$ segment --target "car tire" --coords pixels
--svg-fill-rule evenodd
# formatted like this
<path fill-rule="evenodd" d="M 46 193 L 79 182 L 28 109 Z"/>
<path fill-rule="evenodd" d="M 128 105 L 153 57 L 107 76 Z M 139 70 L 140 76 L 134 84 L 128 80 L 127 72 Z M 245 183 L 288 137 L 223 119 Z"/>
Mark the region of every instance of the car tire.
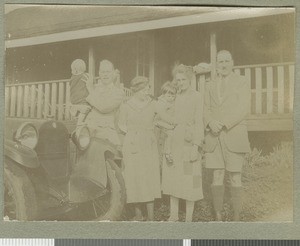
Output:
<path fill-rule="evenodd" d="M 25 170 L 12 160 L 6 159 L 4 167 L 4 193 L 5 197 L 4 202 L 4 219 L 10 220 L 29 221 L 36 219 L 37 211 L 36 197 L 34 188 Z"/>
<path fill-rule="evenodd" d="M 120 220 L 124 207 L 126 201 L 126 197 L 125 184 L 120 168 L 117 165 L 113 160 L 107 160 L 106 162 L 107 168 L 108 182 L 110 186 L 111 193 L 110 200 L 110 206 L 107 212 L 102 216 L 98 217 L 93 220 L 97 221 L 115 221 Z"/>

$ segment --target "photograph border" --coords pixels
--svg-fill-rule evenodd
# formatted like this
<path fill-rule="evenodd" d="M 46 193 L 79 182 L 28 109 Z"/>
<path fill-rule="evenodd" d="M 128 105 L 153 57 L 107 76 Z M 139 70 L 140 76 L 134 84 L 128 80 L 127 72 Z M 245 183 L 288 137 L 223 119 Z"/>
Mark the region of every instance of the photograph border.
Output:
<path fill-rule="evenodd" d="M 298 165 L 300 157 L 300 123 L 300 88 L 297 82 L 300 77 L 300 68 L 295 70 L 294 122 L 294 221 L 292 222 L 268 222 L 264 223 L 260 222 L 221 223 L 215 222 L 174 223 L 158 222 L 70 222 L 4 222 L 1 218 L 0 223 L 0 238 L 58 238 L 115 239 L 300 239 L 300 165 Z M 0 69 L 1 78 L 0 91 L 1 95 L 0 102 L 1 112 L 4 112 L 4 69 L 5 65 L 4 60 L 5 53 L 4 38 L 4 4 L 76 4 L 80 5 L 87 4 L 94 5 L 98 4 L 105 5 L 185 5 L 201 6 L 246 7 L 296 7 L 296 28 L 295 32 L 296 40 L 296 68 L 299 68 L 300 60 L 299 54 L 300 40 L 299 36 L 300 12 L 300 1 L 294 0 L 274 0 L 270 1 L 248 0 L 188 0 L 184 4 L 179 0 L 152 1 L 122 0 L 107 1 L 93 0 L 64 0 L 60 1 L 56 0 L 2 0 L 0 8 L 2 29 L 0 31 L 1 38 L 0 61 L 1 64 Z M 5 115 L 1 113 L 0 135 L 4 139 L 4 121 Z M 0 214 L 3 214 L 3 185 L 0 186 Z M 0 176 L 1 184 L 3 183 L 3 165 L 0 165 Z M 1 141 L 0 148 L 0 154 L 3 164 L 3 141 Z"/>

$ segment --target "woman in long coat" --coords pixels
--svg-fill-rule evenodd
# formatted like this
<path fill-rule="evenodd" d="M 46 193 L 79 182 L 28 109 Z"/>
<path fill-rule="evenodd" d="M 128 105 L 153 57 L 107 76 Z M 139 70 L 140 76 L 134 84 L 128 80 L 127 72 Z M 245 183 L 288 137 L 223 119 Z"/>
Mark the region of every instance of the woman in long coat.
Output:
<path fill-rule="evenodd" d="M 203 105 L 200 93 L 191 88 L 191 80 L 194 75 L 191 68 L 180 64 L 174 71 L 174 78 L 179 90 L 175 100 L 175 112 L 174 114 L 176 126 L 173 133 L 171 152 L 173 159 L 173 165 L 169 165 L 164 159 L 162 175 L 162 189 L 164 194 L 170 195 L 170 216 L 169 221 L 178 221 L 178 211 L 179 199 L 184 199 L 186 202 L 186 221 L 192 221 L 192 219 L 194 208 L 194 202 L 203 198 L 202 185 L 202 174 L 201 157 L 198 150 L 202 147 L 202 143 L 204 138 L 203 115 Z"/>
<path fill-rule="evenodd" d="M 141 205 L 146 204 L 148 215 L 148 220 L 154 220 L 154 200 L 161 197 L 160 173 L 159 158 L 157 140 L 154 131 L 154 123 L 155 117 L 159 110 L 157 106 L 157 102 L 151 99 L 149 95 L 149 87 L 148 78 L 139 76 L 131 81 L 131 89 L 134 94 L 129 100 L 121 105 L 118 124 L 120 129 L 126 134 L 123 143 L 123 154 L 124 170 L 123 175 L 125 183 L 127 198 L 127 203 L 133 203 L 135 207 L 135 216 L 134 220 L 142 220 L 143 218 L 141 210 Z"/>

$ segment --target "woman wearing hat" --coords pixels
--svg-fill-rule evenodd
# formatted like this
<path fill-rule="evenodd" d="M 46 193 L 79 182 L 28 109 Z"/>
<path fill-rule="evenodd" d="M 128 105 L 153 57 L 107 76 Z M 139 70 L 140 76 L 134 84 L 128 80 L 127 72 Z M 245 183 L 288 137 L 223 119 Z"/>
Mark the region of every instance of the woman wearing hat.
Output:
<path fill-rule="evenodd" d="M 178 87 L 178 92 L 176 96 L 174 108 L 175 109 L 174 116 L 176 124 L 177 124 L 173 132 L 171 148 L 171 152 L 173 159 L 173 166 L 167 165 L 166 160 L 163 164 L 162 179 L 162 189 L 164 194 L 170 195 L 170 216 L 169 221 L 178 221 L 179 219 L 178 215 L 179 199 L 182 199 L 186 201 L 186 221 L 191 222 L 194 209 L 194 202 L 203 198 L 202 187 L 202 174 L 201 157 L 198 151 L 202 146 L 204 135 L 202 98 L 199 92 L 198 92 L 191 87 L 191 81 L 194 75 L 192 68 L 182 65 L 178 65 L 173 72 L 174 80 Z"/>
<path fill-rule="evenodd" d="M 148 220 L 154 220 L 154 200 L 161 197 L 160 175 L 159 158 L 156 135 L 154 133 L 154 120 L 157 113 L 157 102 L 152 99 L 149 94 L 149 83 L 147 77 L 138 76 L 131 81 L 131 88 L 133 95 L 129 100 L 121 105 L 118 124 L 120 129 L 126 134 L 124 139 L 123 146 L 124 177 L 127 196 L 127 203 L 133 203 L 135 208 L 135 215 L 134 220 L 143 220 L 141 205 L 146 204 L 148 216 Z"/>

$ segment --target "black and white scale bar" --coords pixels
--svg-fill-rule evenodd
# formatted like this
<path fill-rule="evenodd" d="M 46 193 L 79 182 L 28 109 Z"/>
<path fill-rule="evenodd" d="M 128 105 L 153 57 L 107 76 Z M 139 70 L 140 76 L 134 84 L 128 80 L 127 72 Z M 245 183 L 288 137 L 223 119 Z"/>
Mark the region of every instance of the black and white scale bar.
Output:
<path fill-rule="evenodd" d="M 55 246 L 55 240 L 53 239 L 1 239 L 0 237 L 0 246 Z"/>
<path fill-rule="evenodd" d="M 186 241 L 190 241 L 191 240 L 175 240 L 153 239 L 101 239 L 55 239 L 55 246 L 189 246 L 192 244 L 182 244 Z"/>
<path fill-rule="evenodd" d="M 191 246 L 300 246 L 300 240 L 191 240 Z"/>
<path fill-rule="evenodd" d="M 300 246 L 300 240 L 192 240 L 188 239 L 180 240 L 149 239 L 86 239 L 85 239 L 0 239 L 0 246 Z"/>
<path fill-rule="evenodd" d="M 183 244 L 181 245 L 186 246 L 191 246 L 191 240 L 189 239 L 184 239 L 183 242 Z"/>

